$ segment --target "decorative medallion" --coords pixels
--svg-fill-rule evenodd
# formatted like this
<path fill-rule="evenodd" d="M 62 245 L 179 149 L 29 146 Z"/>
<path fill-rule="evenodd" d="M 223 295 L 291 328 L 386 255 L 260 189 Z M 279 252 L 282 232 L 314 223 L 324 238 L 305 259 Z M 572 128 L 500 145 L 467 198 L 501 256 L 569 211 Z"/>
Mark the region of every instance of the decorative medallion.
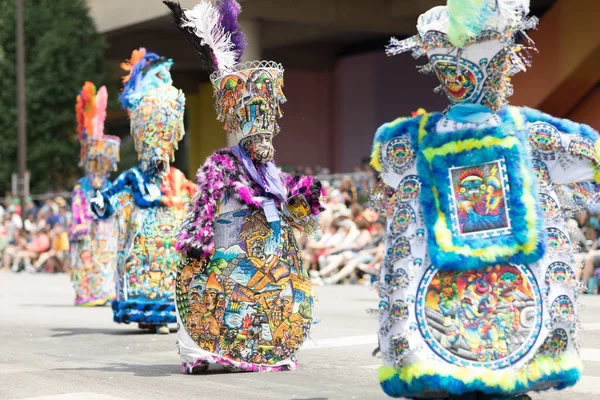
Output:
<path fill-rule="evenodd" d="M 393 215 L 391 226 L 391 230 L 393 234 L 401 234 L 405 232 L 411 224 L 415 222 L 416 218 L 416 215 L 413 209 L 409 206 L 405 205 L 400 205 L 402 206 L 397 207 Z"/>
<path fill-rule="evenodd" d="M 384 171 L 387 170 L 400 174 L 404 173 L 413 163 L 415 159 L 415 155 L 409 136 L 400 136 L 402 137 L 397 137 L 384 144 L 384 148 L 381 154 L 381 158 L 380 162 Z"/>
<path fill-rule="evenodd" d="M 441 271 L 432 266 L 425 273 L 419 286 L 416 307 L 417 322 L 422 335 L 429 347 L 439 356 L 450 363 L 466 367 L 482 367 L 490 369 L 500 369 L 512 365 L 526 355 L 533 347 L 541 329 L 542 319 L 542 299 L 536 279 L 527 267 L 508 265 L 498 265 L 484 269 L 460 271 Z"/>
<path fill-rule="evenodd" d="M 392 244 L 387 250 L 387 254 L 392 263 L 400 259 L 408 257 L 411 249 L 409 241 L 404 237 L 397 237 Z"/>
<path fill-rule="evenodd" d="M 563 262 L 554 262 L 548 266 L 545 275 L 545 281 L 546 285 L 554 284 L 558 284 L 564 286 L 568 286 L 574 283 L 576 280 L 575 274 L 572 268 L 567 264 Z"/>
<path fill-rule="evenodd" d="M 555 358 L 560 357 L 567 347 L 568 343 L 568 336 L 567 332 L 563 329 L 557 329 L 552 331 L 546 340 L 545 340 L 540 349 L 540 353 Z"/>
<path fill-rule="evenodd" d="M 569 238 L 564 232 L 557 228 L 547 228 L 548 240 L 548 249 L 557 252 L 561 252 L 570 251 L 571 243 Z"/>
<path fill-rule="evenodd" d="M 418 198 L 420 190 L 421 184 L 418 176 L 414 175 L 409 175 L 402 180 L 396 192 L 396 197 L 397 201 L 402 202 L 409 202 L 414 200 Z"/>
<path fill-rule="evenodd" d="M 544 162 L 536 158 L 532 158 L 531 160 L 534 172 L 538 180 L 538 185 L 542 187 L 548 186 L 551 181 L 550 178 L 548 168 Z"/>
<path fill-rule="evenodd" d="M 544 122 L 537 122 L 529 125 L 529 142 L 535 153 L 539 153 L 545 155 L 552 155 L 560 150 L 561 146 L 561 139 L 559 131 L 551 124 Z"/>
<path fill-rule="evenodd" d="M 539 198 L 541 207 L 544 212 L 546 218 L 551 219 L 556 217 L 560 215 L 561 210 L 559 205 L 550 195 L 543 193 L 539 193 Z"/>
<path fill-rule="evenodd" d="M 596 155 L 595 146 L 594 142 L 590 139 L 580 135 L 568 135 L 571 140 L 568 147 L 568 150 L 570 153 L 582 158 L 595 161 L 596 159 Z"/>

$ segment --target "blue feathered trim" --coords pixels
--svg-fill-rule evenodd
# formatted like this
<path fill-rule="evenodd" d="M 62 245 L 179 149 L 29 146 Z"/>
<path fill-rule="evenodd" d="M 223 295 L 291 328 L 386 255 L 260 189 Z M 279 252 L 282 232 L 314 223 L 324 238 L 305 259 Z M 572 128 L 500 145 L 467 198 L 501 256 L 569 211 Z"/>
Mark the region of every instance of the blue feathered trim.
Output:
<path fill-rule="evenodd" d="M 509 112 L 502 112 L 502 122 L 499 126 L 482 129 L 464 129 L 453 133 L 450 141 L 449 135 L 435 134 L 435 126 L 441 117 L 440 113 L 431 115 L 424 128 L 427 133 L 422 132 L 417 154 L 417 170 L 422 183 L 420 197 L 428 234 L 429 257 L 437 268 L 449 270 L 464 270 L 482 268 L 500 263 L 531 264 L 539 260 L 545 253 L 546 233 L 543 226 L 543 213 L 539 205 L 537 183 L 531 164 L 527 143 L 528 133 L 525 125 L 517 127 Z M 484 165 L 500 159 L 501 176 L 505 177 L 509 187 L 502 184 L 504 196 L 503 200 L 510 226 L 499 230 L 473 232 L 469 234 L 459 234 L 458 205 L 453 189 L 454 182 L 450 179 L 449 172 L 452 168 Z M 473 221 L 477 214 L 462 219 L 464 223 Z M 529 183 L 529 188 L 524 188 L 525 177 Z M 412 136 L 419 135 L 418 129 Z M 413 136 L 413 142 L 419 139 Z"/>
<path fill-rule="evenodd" d="M 123 301 L 113 300 L 112 305 L 114 322 L 127 324 L 132 322 L 136 323 L 156 325 L 172 323 L 176 323 L 176 310 L 174 301 L 152 302 L 128 301 Z"/>
<path fill-rule="evenodd" d="M 537 110 L 525 107 L 518 107 L 519 111 L 523 114 L 528 123 L 543 122 L 547 122 L 554 126 L 560 131 L 567 134 L 578 134 L 595 142 L 600 139 L 600 134 L 590 126 L 574 122 L 570 120 L 566 119 L 557 118 Z"/>
<path fill-rule="evenodd" d="M 105 219 L 110 217 L 114 213 L 114 208 L 111 201 L 115 196 L 126 188 L 131 191 L 135 204 L 141 208 L 148 208 L 160 206 L 160 198 L 152 198 L 146 186 L 151 183 L 150 178 L 136 167 L 123 172 L 114 182 L 111 186 L 101 192 L 105 206 L 105 212 L 101 216 L 93 206 L 92 209 L 99 218 Z"/>
<path fill-rule="evenodd" d="M 380 382 L 382 389 L 388 396 L 398 398 L 423 399 L 419 395 L 434 392 L 448 393 L 455 396 L 458 396 L 469 393 L 480 392 L 492 395 L 501 395 L 508 396 L 531 391 L 543 391 L 552 389 L 559 390 L 574 386 L 580 378 L 582 372 L 580 368 L 571 368 L 548 374 L 535 381 L 515 381 L 513 390 L 505 391 L 499 386 L 488 386 L 482 381 L 478 380 L 474 380 L 470 382 L 465 382 L 453 376 L 431 375 L 423 375 L 412 379 L 410 384 L 405 381 L 401 380 L 400 375 L 396 374 Z"/>
<path fill-rule="evenodd" d="M 374 145 L 380 144 L 384 142 L 387 142 L 397 137 L 407 135 L 413 139 L 413 147 L 417 149 L 416 137 L 421 119 L 421 115 L 411 118 L 406 118 L 402 117 L 388 123 L 386 123 L 379 127 L 374 136 Z M 438 121 L 441 117 L 441 114 L 438 114 Z"/>

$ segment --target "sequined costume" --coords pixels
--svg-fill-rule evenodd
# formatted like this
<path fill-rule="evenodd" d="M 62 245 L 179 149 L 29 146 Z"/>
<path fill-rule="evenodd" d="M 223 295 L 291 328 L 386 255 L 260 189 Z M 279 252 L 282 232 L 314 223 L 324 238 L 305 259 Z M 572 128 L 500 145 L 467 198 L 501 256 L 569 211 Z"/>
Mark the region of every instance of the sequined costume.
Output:
<path fill-rule="evenodd" d="M 472 393 L 506 396 L 575 385 L 581 374 L 577 337 L 577 284 L 574 272 L 573 251 L 565 225 L 566 210 L 595 196 L 594 182 L 599 181 L 600 164 L 596 150 L 600 136 L 592 128 L 526 108 L 507 106 L 506 97 L 512 93 L 508 77 L 527 66 L 525 45 L 515 43 L 515 34 L 536 25 L 535 18 L 527 19 L 528 1 L 483 1 L 481 7 L 469 1 L 448 1 L 448 7 L 437 7 L 419 17 L 418 35 L 402 41 L 393 38 L 387 52 L 391 55 L 410 50 L 416 56 L 427 55 L 430 63 L 423 69 L 436 73 L 452 105 L 445 113 L 425 113 L 384 124 L 375 135 L 373 161 L 385 185 L 378 194 L 388 199 L 380 204 L 389 212 L 386 255 L 380 279 L 379 340 L 384 363 L 378 374 L 383 390 L 392 397 L 443 398 Z"/>
<path fill-rule="evenodd" d="M 309 333 L 312 322 L 313 298 L 311 283 L 297 246 L 295 232 L 314 229 L 314 218 L 322 209 L 320 204 L 321 184 L 309 177 L 295 177 L 281 172 L 272 161 L 272 137 L 280 131 L 276 121 L 281 115 L 280 104 L 286 100 L 283 94 L 283 67 L 278 63 L 262 61 L 239 63 L 243 47 L 243 38 L 236 21 L 240 6 L 234 1 L 221 1 L 215 5 L 204 1 L 191 10 L 184 10 L 176 3 L 166 2 L 173 12 L 177 25 L 199 52 L 202 63 L 214 66 L 209 69 L 214 89 L 218 119 L 224 123 L 224 128 L 239 144 L 213 153 L 198 171 L 196 178 L 198 195 L 178 238 L 177 246 L 185 256 L 177 276 L 178 341 L 183 373 L 201 372 L 213 363 L 244 371 L 271 371 L 293 369 L 297 364 L 295 355 Z M 221 38 L 230 38 L 229 53 L 223 54 L 217 50 L 225 46 L 216 37 L 202 36 L 203 24 L 214 27 L 212 32 L 226 32 Z"/>
<path fill-rule="evenodd" d="M 116 169 L 119 158 L 120 138 L 103 134 L 107 103 L 107 92 L 104 86 L 97 91 L 93 83 L 86 82 L 77 98 L 76 109 L 78 124 L 77 128 L 81 145 L 80 166 L 84 168 L 86 175 L 79 180 L 73 191 L 72 200 L 73 219 L 70 228 L 70 266 L 71 279 L 75 292 L 75 304 L 83 306 L 105 305 L 115 298 L 115 289 L 114 276 L 116 268 L 117 251 L 116 226 L 114 219 L 100 220 L 91 213 L 90 200 L 95 194 L 96 190 L 101 190 L 111 185 L 107 175 Z"/>
<path fill-rule="evenodd" d="M 128 110 L 131 123 L 131 130 L 140 164 L 122 173 L 109 188 L 102 191 L 93 205 L 94 212 L 103 218 L 113 216 L 117 220 L 119 248 L 116 285 L 117 297 L 113 304 L 114 321 L 120 323 L 137 322 L 140 326 L 154 329 L 158 326 L 166 333 L 165 324 L 175 323 L 174 285 L 176 269 L 181 257 L 175 248 L 175 233 L 185 217 L 190 199 L 195 191 L 193 184 L 187 180 L 182 172 L 170 166 L 178 143 L 184 135 L 183 118 L 185 99 L 183 93 L 173 86 L 170 74 L 171 61 L 140 49 L 133 52 L 131 60 L 122 66 L 131 73 L 124 79 L 125 85 L 120 98 L 121 102 Z"/>

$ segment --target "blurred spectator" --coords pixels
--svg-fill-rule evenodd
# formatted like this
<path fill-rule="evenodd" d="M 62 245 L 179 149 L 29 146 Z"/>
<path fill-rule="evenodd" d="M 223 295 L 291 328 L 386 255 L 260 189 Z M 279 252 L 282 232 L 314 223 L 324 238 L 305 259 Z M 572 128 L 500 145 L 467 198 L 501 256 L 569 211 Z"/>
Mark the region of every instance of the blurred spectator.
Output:
<path fill-rule="evenodd" d="M 349 207 L 358 201 L 358 196 L 356 188 L 350 178 L 345 178 L 341 181 L 338 189 L 342 196 L 343 196 L 346 207 Z"/>
<path fill-rule="evenodd" d="M 21 216 L 18 199 L 6 199 L 2 208 L 4 214 L 0 216 L 0 271 L 6 271 L 10 269 L 16 272 L 23 270 L 34 272 L 42 271 L 49 272 L 56 272 L 63 271 L 67 265 L 69 245 L 68 226 L 72 217 L 68 204 L 63 197 L 55 197 L 54 200 L 47 200 L 40 208 L 30 199 L 26 199 L 25 215 L 24 220 Z"/>

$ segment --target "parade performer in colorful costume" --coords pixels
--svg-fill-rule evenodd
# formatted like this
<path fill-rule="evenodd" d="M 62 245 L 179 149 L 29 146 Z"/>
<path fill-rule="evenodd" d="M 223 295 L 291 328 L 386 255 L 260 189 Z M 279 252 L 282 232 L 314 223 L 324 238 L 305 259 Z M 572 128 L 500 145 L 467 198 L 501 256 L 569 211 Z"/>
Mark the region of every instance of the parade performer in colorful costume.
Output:
<path fill-rule="evenodd" d="M 114 276 L 116 267 L 117 245 L 116 233 L 117 228 L 114 220 L 100 220 L 91 213 L 90 202 L 96 191 L 111 186 L 108 177 L 111 171 L 116 171 L 119 158 L 120 138 L 112 136 L 104 135 L 104 126 L 108 96 L 104 86 L 97 91 L 93 83 L 86 82 L 77 98 L 75 110 L 78 124 L 77 128 L 79 139 L 81 143 L 80 164 L 85 170 L 86 176 L 80 179 L 74 189 L 72 197 L 72 206 L 73 218 L 70 230 L 71 279 L 75 290 L 75 305 L 88 306 L 103 305 L 115 298 Z"/>
<path fill-rule="evenodd" d="M 175 247 L 176 232 L 185 217 L 190 200 L 195 190 L 193 183 L 187 180 L 182 172 L 171 166 L 178 143 L 184 136 L 183 118 L 185 101 L 183 93 L 172 85 L 170 70 L 173 61 L 161 57 L 142 48 L 134 51 L 130 60 L 121 66 L 130 73 L 124 78 L 124 88 L 120 98 L 121 103 L 128 111 L 131 122 L 131 130 L 140 164 L 122 173 L 112 185 L 98 194 L 93 203 L 93 211 L 102 218 L 107 218 L 114 214 L 118 222 L 119 236 L 118 272 L 116 285 L 117 297 L 113 303 L 114 321 L 120 323 L 136 322 L 142 327 L 168 334 L 167 323 L 175 323 L 174 285 L 177 266 L 181 258 Z"/>
<path fill-rule="evenodd" d="M 418 18 L 418 35 L 401 41 L 393 39 L 387 50 L 389 56 L 411 50 L 415 57 L 427 55 L 429 60 L 423 71 L 435 73 L 452 104 L 445 113 L 427 113 L 386 123 L 376 133 L 372 160 L 386 186 L 378 195 L 390 212 L 386 254 L 380 278 L 379 341 L 384 363 L 378 374 L 383 389 L 389 396 L 415 398 L 450 398 L 468 393 L 475 398 L 503 398 L 552 388 L 561 389 L 574 385 L 580 377 L 582 367 L 578 354 L 576 301 L 577 294 L 572 247 L 565 226 L 565 210 L 593 195 L 593 185 L 600 177 L 598 155 L 599 135 L 591 128 L 529 109 L 508 106 L 505 99 L 513 92 L 508 78 L 528 66 L 527 51 L 534 45 L 522 31 L 535 27 L 537 19 L 528 17 L 528 0 L 448 0 L 448 6 L 436 7 Z"/>
<path fill-rule="evenodd" d="M 259 61 L 239 63 L 246 42 L 237 22 L 239 4 L 232 0 L 226 0 L 215 3 L 203 2 L 191 10 L 182 10 L 178 3 L 164 2 L 172 9 L 177 25 L 198 52 L 214 86 L 218 117 L 227 132 L 239 144 L 213 153 L 196 175 L 198 194 L 188 218 L 179 235 L 177 246 L 186 257 L 180 265 L 177 278 L 178 339 L 183 371 L 189 373 L 203 371 L 211 364 L 220 364 L 229 369 L 248 371 L 269 371 L 293 369 L 297 366 L 295 355 L 309 333 L 312 321 L 313 299 L 311 284 L 295 236 L 295 231 L 312 231 L 316 229 L 315 216 L 321 212 L 321 184 L 309 177 L 294 177 L 283 173 L 274 165 L 272 139 L 280 131 L 276 120 L 282 116 L 280 105 L 285 99 L 283 92 L 283 67 L 275 62 Z"/>

